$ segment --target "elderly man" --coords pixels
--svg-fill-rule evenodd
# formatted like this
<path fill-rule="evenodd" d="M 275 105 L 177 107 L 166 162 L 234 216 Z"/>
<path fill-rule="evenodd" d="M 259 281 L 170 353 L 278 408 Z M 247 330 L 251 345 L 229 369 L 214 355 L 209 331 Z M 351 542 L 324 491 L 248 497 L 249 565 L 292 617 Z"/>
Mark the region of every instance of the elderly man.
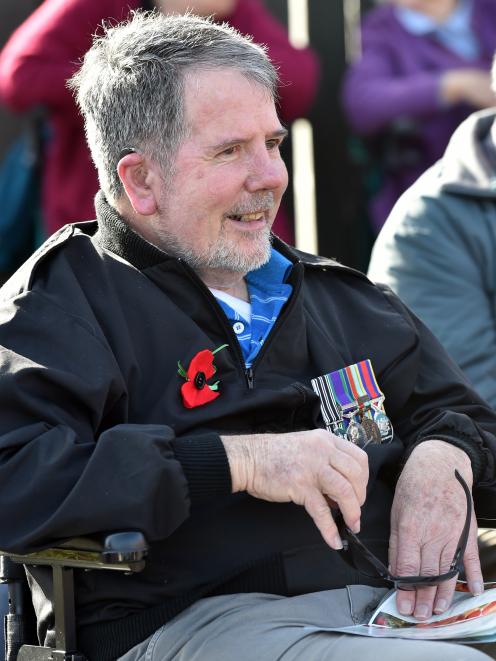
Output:
<path fill-rule="evenodd" d="M 362 576 L 341 560 L 340 520 L 386 561 L 389 545 L 389 581 L 415 588 L 398 592 L 399 609 L 420 619 L 445 611 L 452 598 L 457 567 L 449 571 L 470 506 L 454 470 L 474 489 L 476 510 L 486 516 L 495 490 L 496 418 L 459 374 L 433 337 L 390 292 L 373 286 L 363 275 L 329 260 L 299 253 L 269 234 L 288 177 L 278 149 L 286 133 L 277 116 L 274 96 L 277 76 L 264 51 L 231 29 L 199 18 L 137 14 L 130 23 L 112 28 L 92 46 L 73 81 L 102 188 L 96 200 L 97 221 L 67 226 L 54 236 L 3 286 L 1 307 L 0 454 L 1 513 L 0 548 L 25 550 L 96 530 L 141 529 L 152 547 L 145 571 L 136 576 L 79 575 L 77 601 L 80 646 L 91 660 L 227 659 L 444 659 L 487 659 L 482 652 L 445 643 L 340 636 L 322 630 L 362 620 L 385 593 L 384 582 Z M 31 578 L 40 638 L 53 641 L 50 594 L 43 568 L 33 568 Z M 463 557 L 471 592 L 483 591 L 474 517 Z M 419 576 L 433 578 L 427 587 Z"/>

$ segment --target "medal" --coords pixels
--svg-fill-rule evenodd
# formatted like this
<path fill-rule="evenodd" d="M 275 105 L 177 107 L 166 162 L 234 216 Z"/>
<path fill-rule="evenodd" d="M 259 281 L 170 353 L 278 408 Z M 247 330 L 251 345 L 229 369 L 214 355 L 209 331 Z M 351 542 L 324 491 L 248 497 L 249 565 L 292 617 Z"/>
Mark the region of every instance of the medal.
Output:
<path fill-rule="evenodd" d="M 383 404 L 384 400 L 384 395 L 372 403 L 372 412 L 373 418 L 379 430 L 381 437 L 381 443 L 386 444 L 390 443 L 392 441 L 394 434 L 392 424 L 385 412 Z"/>
<path fill-rule="evenodd" d="M 347 439 L 347 429 L 345 424 L 343 420 L 340 420 L 340 421 L 333 424 L 332 427 L 332 433 L 344 439 Z"/>
<path fill-rule="evenodd" d="M 379 430 L 381 438 L 381 442 L 384 444 L 387 444 L 391 442 L 394 434 L 391 422 L 384 412 L 380 409 L 376 409 L 374 412 L 374 420 Z"/>
<path fill-rule="evenodd" d="M 346 438 L 351 442 L 361 448 L 364 448 L 368 443 L 367 435 L 363 426 L 359 423 L 352 419 L 349 424 L 347 429 Z"/>
<path fill-rule="evenodd" d="M 327 430 L 363 448 L 370 443 L 378 444 L 391 442 L 393 437 L 392 425 L 383 408 L 384 396 L 378 385 L 370 359 L 354 364 L 316 378 L 311 381 L 313 389 L 320 399 L 322 416 Z"/>
<path fill-rule="evenodd" d="M 366 434 L 367 438 L 369 442 L 378 443 L 382 443 L 382 438 L 380 430 L 376 422 L 372 419 L 364 415 L 361 420 L 361 424 Z"/>

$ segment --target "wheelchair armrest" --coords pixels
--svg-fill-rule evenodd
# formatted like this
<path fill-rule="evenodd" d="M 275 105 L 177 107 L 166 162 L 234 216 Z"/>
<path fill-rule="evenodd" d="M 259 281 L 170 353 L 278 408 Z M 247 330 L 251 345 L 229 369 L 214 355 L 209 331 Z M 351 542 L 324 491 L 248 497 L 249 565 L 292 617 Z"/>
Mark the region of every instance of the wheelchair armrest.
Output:
<path fill-rule="evenodd" d="M 70 568 L 95 569 L 110 569 L 128 572 L 139 572 L 144 568 L 148 547 L 145 539 L 142 533 L 137 531 L 128 531 L 88 537 L 73 538 L 54 547 L 26 554 L 11 553 L 0 550 L 0 556 L 6 556 L 16 563 L 20 563 L 24 565 L 48 565 L 53 567 L 58 566 Z"/>

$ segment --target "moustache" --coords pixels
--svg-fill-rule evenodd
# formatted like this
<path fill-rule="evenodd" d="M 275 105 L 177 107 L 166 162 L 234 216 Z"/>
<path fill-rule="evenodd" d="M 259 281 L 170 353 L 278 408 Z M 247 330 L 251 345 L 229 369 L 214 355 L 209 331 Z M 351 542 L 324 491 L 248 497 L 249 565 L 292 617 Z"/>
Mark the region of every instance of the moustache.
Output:
<path fill-rule="evenodd" d="M 240 215 L 252 213 L 259 211 L 269 211 L 274 205 L 274 194 L 270 191 L 264 191 L 266 192 L 253 194 L 248 200 L 239 203 L 232 207 L 224 216 L 236 215 Z"/>

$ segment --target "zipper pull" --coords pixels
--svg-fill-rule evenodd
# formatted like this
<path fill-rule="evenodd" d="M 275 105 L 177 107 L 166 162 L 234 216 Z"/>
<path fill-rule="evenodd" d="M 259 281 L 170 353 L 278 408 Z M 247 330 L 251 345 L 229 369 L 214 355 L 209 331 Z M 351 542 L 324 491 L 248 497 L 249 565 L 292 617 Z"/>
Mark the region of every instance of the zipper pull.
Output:
<path fill-rule="evenodd" d="M 254 383 L 254 376 L 252 368 L 250 367 L 245 370 L 245 375 L 248 387 L 249 390 L 253 389 Z"/>

